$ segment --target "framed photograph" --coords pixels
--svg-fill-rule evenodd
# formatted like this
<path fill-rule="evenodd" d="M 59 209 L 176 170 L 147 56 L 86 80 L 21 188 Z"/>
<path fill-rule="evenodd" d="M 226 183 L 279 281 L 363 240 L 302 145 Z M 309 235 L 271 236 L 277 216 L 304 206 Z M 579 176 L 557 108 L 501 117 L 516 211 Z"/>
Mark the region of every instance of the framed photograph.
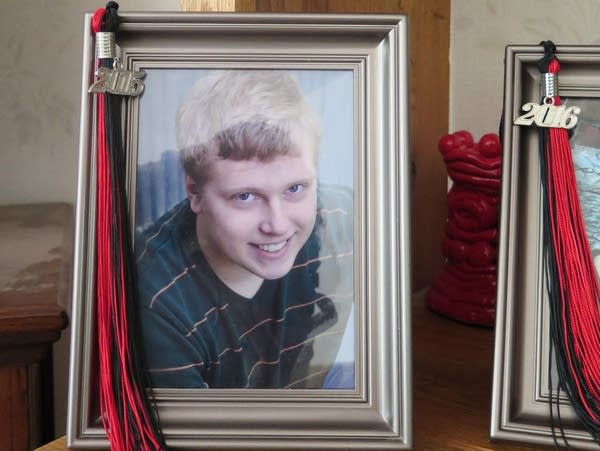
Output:
<path fill-rule="evenodd" d="M 143 93 L 126 101 L 123 128 L 126 155 L 127 195 L 132 226 L 138 293 L 134 310 L 140 326 L 140 357 L 168 448 L 235 449 L 400 449 L 411 447 L 410 285 L 408 103 L 406 18 L 401 15 L 332 15 L 156 13 L 122 13 L 116 48 L 124 69 L 145 73 Z M 94 109 L 89 87 L 94 79 L 94 42 L 89 15 L 85 17 L 82 107 L 72 321 L 73 325 L 67 441 L 75 449 L 109 447 L 98 406 L 94 295 L 96 220 Z"/>
<path fill-rule="evenodd" d="M 550 409 L 550 387 L 554 387 L 554 403 L 556 403 L 557 373 L 550 350 L 548 297 L 542 250 L 542 198 L 537 128 L 512 124 L 523 113 L 521 106 L 528 102 L 539 102 L 542 94 L 542 79 L 537 63 L 543 55 L 542 46 L 508 46 L 506 52 L 506 59 L 503 135 L 503 174 L 499 245 L 498 286 L 491 438 L 553 445 L 552 420 Z M 600 205 L 597 200 L 600 183 L 600 48 L 588 46 L 559 46 L 556 53 L 561 69 L 558 75 L 559 93 L 563 104 L 580 106 L 581 112 L 570 140 L 585 225 L 597 270 L 600 270 Z M 580 422 L 563 393 L 558 401 L 565 435 L 571 447 L 596 449 L 597 445 Z M 564 444 L 557 428 L 558 444 Z M 556 423 L 557 413 L 554 404 L 553 416 Z"/>

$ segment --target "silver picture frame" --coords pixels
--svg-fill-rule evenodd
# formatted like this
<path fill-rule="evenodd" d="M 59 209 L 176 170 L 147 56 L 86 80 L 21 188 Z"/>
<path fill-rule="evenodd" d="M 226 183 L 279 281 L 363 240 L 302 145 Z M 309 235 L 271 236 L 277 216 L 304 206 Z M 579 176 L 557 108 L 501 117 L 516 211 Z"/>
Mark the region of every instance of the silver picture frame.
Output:
<path fill-rule="evenodd" d="M 156 68 L 285 69 L 350 70 L 353 75 L 353 148 L 347 151 L 353 162 L 354 214 L 354 322 L 355 388 L 350 390 L 268 389 L 155 389 L 152 393 L 168 448 L 235 449 L 404 449 L 412 447 L 411 378 L 409 184 L 410 170 L 408 139 L 407 18 L 400 15 L 224 14 L 182 13 L 120 13 L 120 29 L 117 39 L 118 53 L 124 69 L 138 71 Z M 93 99 L 88 90 L 94 79 L 94 42 L 88 13 L 84 21 L 82 97 L 77 206 L 67 436 L 68 447 L 80 449 L 108 448 L 108 441 L 95 406 L 94 331 L 95 152 Z M 138 148 L 139 96 L 127 100 L 123 129 L 127 157 L 128 193 L 135 193 Z M 135 196 L 130 196 L 130 210 L 135 212 Z"/>
<path fill-rule="evenodd" d="M 501 130 L 503 137 L 503 172 L 499 243 L 498 286 L 491 426 L 491 438 L 541 444 L 554 444 L 551 418 L 555 419 L 557 444 L 564 445 L 558 425 L 556 407 L 556 388 L 553 394 L 554 409 L 551 416 L 549 381 L 555 388 L 557 378 L 554 365 L 550 360 L 549 310 L 542 250 L 542 198 L 537 128 L 513 124 L 522 113 L 521 106 L 528 102 L 540 102 L 543 79 L 537 65 L 544 53 L 542 46 L 507 46 L 505 57 L 505 82 L 503 124 Z M 582 106 L 579 122 L 600 119 L 596 107 L 600 102 L 600 46 L 557 46 L 556 56 L 559 60 L 561 69 L 558 75 L 558 90 L 563 103 Z M 597 449 L 597 445 L 578 419 L 565 394 L 561 393 L 558 401 L 564 432 L 569 446 L 584 449 Z M 594 231 L 596 220 L 588 216 L 588 236 L 592 242 L 599 238 Z M 578 151 L 578 130 L 574 129 L 571 143 L 575 155 Z M 578 177 L 580 196 L 586 192 Z M 600 147 L 600 141 L 592 144 L 594 148 Z M 582 202 L 585 217 L 586 209 Z"/>

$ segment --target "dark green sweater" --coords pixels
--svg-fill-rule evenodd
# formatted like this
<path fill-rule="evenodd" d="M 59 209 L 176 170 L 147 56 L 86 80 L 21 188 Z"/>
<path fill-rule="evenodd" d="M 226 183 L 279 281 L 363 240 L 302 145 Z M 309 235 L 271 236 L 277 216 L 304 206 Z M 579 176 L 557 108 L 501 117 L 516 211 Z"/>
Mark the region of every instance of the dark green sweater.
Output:
<path fill-rule="evenodd" d="M 321 208 L 313 232 L 299 253 L 291 271 L 278 280 L 265 280 L 253 299 L 244 298 L 232 291 L 215 275 L 199 248 L 195 234 L 195 217 L 186 199 L 178 204 L 139 237 L 136 244 L 139 299 L 138 311 L 144 361 L 155 388 L 320 388 L 335 359 L 353 300 L 352 285 L 352 198 L 346 194 L 335 208 Z"/>

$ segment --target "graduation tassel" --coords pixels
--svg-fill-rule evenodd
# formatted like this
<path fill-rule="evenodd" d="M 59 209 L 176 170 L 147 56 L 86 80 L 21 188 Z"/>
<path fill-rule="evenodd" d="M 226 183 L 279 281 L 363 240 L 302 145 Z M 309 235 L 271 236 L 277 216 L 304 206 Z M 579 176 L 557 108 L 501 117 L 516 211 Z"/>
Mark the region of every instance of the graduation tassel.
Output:
<path fill-rule="evenodd" d="M 121 130 L 122 95 L 138 95 L 144 87 L 140 80 L 144 73 L 121 70 L 115 51 L 115 37 L 118 27 L 117 3 L 109 2 L 106 7 L 98 10 L 92 18 L 92 29 L 96 37 L 97 70 L 90 92 L 96 93 L 97 193 L 96 218 L 96 289 L 97 337 L 99 368 L 99 400 L 102 421 L 112 450 L 166 450 L 157 419 L 146 392 L 143 375 L 134 343 L 135 331 L 134 298 L 137 294 L 135 284 L 134 263 L 125 189 L 125 162 Z"/>
<path fill-rule="evenodd" d="M 544 41 L 545 54 L 538 64 L 545 80 L 542 104 L 526 104 L 523 108 L 539 127 L 539 133 L 544 229 L 543 245 L 547 277 L 550 308 L 551 362 L 553 353 L 559 379 L 557 388 L 553 385 L 550 368 L 550 408 L 555 442 L 558 446 L 556 427 L 560 429 L 561 436 L 567 445 L 561 421 L 558 397 L 561 390 L 566 393 L 578 417 L 596 442 L 600 444 L 600 312 L 599 308 L 600 290 L 581 210 L 568 131 L 576 125 L 579 108 L 575 106 L 566 107 L 562 105 L 557 90 L 557 76 L 561 67 L 555 55 L 556 48 L 551 41 Z M 553 400 L 555 389 L 557 399 Z"/>

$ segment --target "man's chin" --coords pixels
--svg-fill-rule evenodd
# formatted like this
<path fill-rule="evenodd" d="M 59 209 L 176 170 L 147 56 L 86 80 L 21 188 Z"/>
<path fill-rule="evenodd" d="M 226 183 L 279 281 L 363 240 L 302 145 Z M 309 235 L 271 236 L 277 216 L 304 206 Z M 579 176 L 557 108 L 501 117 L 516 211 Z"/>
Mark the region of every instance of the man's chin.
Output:
<path fill-rule="evenodd" d="M 266 280 L 274 280 L 279 279 L 283 277 L 289 273 L 293 265 L 286 265 L 284 268 L 271 270 L 264 270 L 254 274 Z"/>

